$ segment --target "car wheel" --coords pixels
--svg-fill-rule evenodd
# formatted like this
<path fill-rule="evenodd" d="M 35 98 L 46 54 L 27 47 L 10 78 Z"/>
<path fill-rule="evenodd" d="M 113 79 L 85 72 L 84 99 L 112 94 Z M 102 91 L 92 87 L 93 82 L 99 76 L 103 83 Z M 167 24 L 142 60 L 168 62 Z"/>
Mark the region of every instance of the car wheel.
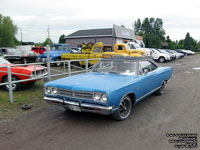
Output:
<path fill-rule="evenodd" d="M 156 92 L 157 95 L 162 95 L 164 92 L 165 82 L 163 82 L 161 86 Z"/>
<path fill-rule="evenodd" d="M 12 83 L 12 90 L 15 91 L 20 89 L 22 85 L 21 83 Z M 12 76 L 12 81 L 17 81 L 20 79 L 18 77 L 14 76 Z M 3 83 L 9 82 L 8 81 L 8 76 L 7 76 L 3 78 Z M 9 85 L 7 84 L 8 85 L 4 85 L 4 89 L 9 91 Z"/>
<path fill-rule="evenodd" d="M 164 57 L 160 57 L 159 60 L 160 63 L 164 63 L 165 62 L 165 58 Z"/>
<path fill-rule="evenodd" d="M 120 121 L 127 119 L 130 115 L 132 111 L 132 106 L 133 108 L 132 102 L 129 96 L 125 96 L 121 102 L 119 107 L 117 111 L 112 114 L 113 119 Z"/>
<path fill-rule="evenodd" d="M 60 62 L 56 62 L 55 65 L 56 66 L 61 66 L 63 64 Z M 56 58 L 56 61 L 60 61 L 62 60 L 60 58 Z"/>

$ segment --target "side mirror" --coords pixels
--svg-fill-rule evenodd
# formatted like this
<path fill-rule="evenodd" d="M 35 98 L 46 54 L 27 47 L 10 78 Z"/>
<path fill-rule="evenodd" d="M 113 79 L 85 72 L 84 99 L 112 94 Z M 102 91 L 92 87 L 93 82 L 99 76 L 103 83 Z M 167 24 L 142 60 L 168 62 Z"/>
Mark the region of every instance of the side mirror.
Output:
<path fill-rule="evenodd" d="M 145 75 L 149 72 L 148 69 L 144 69 L 143 73 L 144 71 L 144 75 Z"/>

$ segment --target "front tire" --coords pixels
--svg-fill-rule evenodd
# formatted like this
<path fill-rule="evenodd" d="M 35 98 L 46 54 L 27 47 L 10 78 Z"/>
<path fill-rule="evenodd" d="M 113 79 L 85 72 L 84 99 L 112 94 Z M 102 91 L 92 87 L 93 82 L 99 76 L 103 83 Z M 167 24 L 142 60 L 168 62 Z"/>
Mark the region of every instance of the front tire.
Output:
<path fill-rule="evenodd" d="M 160 63 L 164 63 L 166 61 L 164 57 L 160 57 L 159 60 Z"/>
<path fill-rule="evenodd" d="M 132 106 L 133 108 L 132 101 L 129 96 L 125 96 L 122 100 L 118 109 L 117 111 L 112 114 L 113 119 L 120 121 L 125 120 L 129 117 L 132 111 Z"/>
<path fill-rule="evenodd" d="M 12 83 L 12 90 L 15 91 L 20 89 L 22 85 L 21 83 Z M 17 81 L 20 79 L 18 77 L 14 76 L 12 76 L 12 81 Z M 3 78 L 3 83 L 9 82 L 8 81 L 8 76 L 7 76 Z M 8 84 L 3 86 L 5 90 L 9 91 L 9 85 Z"/>

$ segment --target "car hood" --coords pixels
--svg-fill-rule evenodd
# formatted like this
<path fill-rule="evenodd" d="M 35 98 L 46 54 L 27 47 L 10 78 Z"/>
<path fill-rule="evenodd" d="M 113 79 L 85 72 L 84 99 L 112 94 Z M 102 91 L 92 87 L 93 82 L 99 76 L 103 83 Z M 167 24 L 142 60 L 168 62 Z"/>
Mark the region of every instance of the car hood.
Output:
<path fill-rule="evenodd" d="M 121 84 L 128 81 L 132 80 L 138 77 L 131 75 L 112 74 L 97 73 L 91 72 L 92 73 L 88 73 L 77 75 L 72 76 L 60 79 L 46 83 L 45 86 L 51 86 L 63 89 L 69 90 L 80 91 L 99 92 L 105 92 L 112 89 L 113 88 L 115 88 Z"/>

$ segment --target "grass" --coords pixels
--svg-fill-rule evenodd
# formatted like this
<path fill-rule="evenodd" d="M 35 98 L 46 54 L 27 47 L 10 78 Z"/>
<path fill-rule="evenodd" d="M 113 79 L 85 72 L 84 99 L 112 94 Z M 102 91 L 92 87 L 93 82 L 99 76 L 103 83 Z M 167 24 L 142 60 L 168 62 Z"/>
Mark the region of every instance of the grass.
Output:
<path fill-rule="evenodd" d="M 13 96 L 14 102 L 12 103 L 10 102 L 9 97 L 9 92 L 4 90 L 5 89 L 0 88 L 0 119 L 10 119 L 14 118 L 19 117 L 27 113 L 37 109 L 40 108 L 47 106 L 46 102 L 43 99 L 44 94 L 43 93 L 43 86 L 45 82 L 43 81 L 39 81 L 41 82 L 37 82 L 35 85 L 31 86 L 23 86 L 21 90 L 19 91 L 15 91 L 13 92 Z M 23 104 L 30 104 L 32 107 L 32 109 L 28 110 L 22 110 L 21 108 Z"/>
<path fill-rule="evenodd" d="M 199 52 L 194 53 L 200 55 L 200 52 Z"/>
<path fill-rule="evenodd" d="M 44 95 L 43 90 L 43 86 L 45 83 L 42 79 L 41 81 L 32 86 L 23 86 L 21 90 L 19 91 L 15 91 L 13 92 L 13 96 L 14 102 L 12 103 L 10 102 L 9 97 L 9 92 L 4 90 L 1 86 L 0 88 L 0 120 L 11 119 L 17 118 L 24 115 L 37 109 L 40 109 L 49 106 L 43 99 Z M 23 104 L 29 104 L 33 107 L 29 110 L 22 110 L 21 108 Z M 53 77 L 52 80 L 58 79 L 59 78 L 65 77 L 68 75 L 63 75 L 61 76 Z M 77 71 L 81 69 L 74 68 L 70 71 Z M 63 68 L 62 67 L 58 68 L 57 67 L 55 68 L 51 67 L 54 69 L 58 69 L 63 70 Z M 54 73 L 54 71 L 51 72 Z"/>

